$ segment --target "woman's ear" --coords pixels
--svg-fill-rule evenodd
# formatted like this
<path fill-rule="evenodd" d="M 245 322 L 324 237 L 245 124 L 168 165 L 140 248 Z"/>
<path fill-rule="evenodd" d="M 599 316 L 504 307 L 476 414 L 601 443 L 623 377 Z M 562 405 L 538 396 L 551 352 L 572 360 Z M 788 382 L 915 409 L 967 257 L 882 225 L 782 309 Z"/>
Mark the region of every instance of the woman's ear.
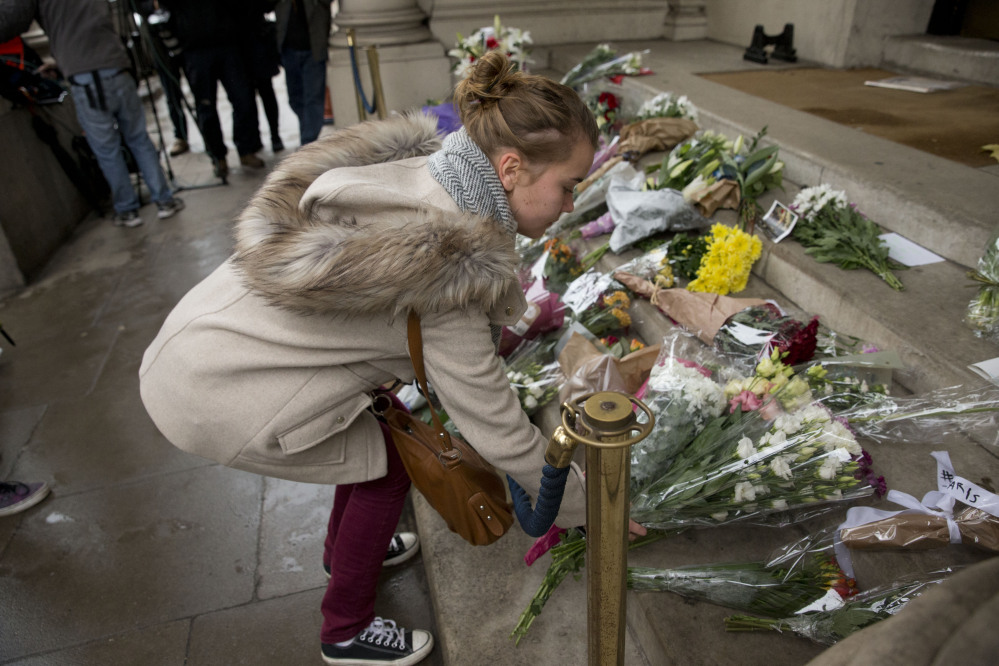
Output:
<path fill-rule="evenodd" d="M 505 191 L 509 192 L 513 190 L 518 181 L 524 168 L 523 160 L 517 152 L 512 150 L 508 150 L 500 154 L 496 162 L 496 170 Z"/>

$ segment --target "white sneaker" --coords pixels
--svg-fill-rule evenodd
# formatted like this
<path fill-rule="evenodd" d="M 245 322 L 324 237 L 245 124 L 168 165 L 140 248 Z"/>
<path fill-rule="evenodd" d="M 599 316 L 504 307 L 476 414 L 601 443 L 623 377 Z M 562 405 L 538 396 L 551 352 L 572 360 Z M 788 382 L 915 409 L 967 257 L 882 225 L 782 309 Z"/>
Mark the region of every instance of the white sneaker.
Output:
<path fill-rule="evenodd" d="M 183 200 L 178 197 L 175 197 L 168 202 L 158 204 L 158 210 L 157 215 L 158 219 L 166 219 L 171 217 L 185 208 L 185 204 Z"/>

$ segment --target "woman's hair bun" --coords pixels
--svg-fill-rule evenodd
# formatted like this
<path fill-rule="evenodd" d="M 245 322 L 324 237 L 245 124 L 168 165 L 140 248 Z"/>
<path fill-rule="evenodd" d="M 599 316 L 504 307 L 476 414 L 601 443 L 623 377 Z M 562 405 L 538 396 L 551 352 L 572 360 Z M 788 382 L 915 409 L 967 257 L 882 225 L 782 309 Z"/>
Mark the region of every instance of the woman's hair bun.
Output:
<path fill-rule="evenodd" d="M 508 93 L 511 86 L 515 85 L 519 73 L 513 63 L 501 53 L 497 51 L 490 51 L 483 55 L 471 69 L 469 76 L 461 83 L 456 91 L 459 104 L 485 103 L 502 98 Z"/>

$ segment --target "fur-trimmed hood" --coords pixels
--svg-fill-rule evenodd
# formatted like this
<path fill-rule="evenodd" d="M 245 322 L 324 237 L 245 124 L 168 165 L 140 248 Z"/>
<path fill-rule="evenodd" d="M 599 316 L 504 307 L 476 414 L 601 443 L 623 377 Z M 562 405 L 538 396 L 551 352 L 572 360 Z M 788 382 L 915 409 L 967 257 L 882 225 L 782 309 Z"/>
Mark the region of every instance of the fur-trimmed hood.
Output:
<path fill-rule="evenodd" d="M 412 309 L 421 314 L 476 305 L 488 311 L 498 303 L 514 278 L 518 260 L 512 237 L 494 220 L 463 213 L 445 213 L 439 209 L 413 207 L 411 213 L 381 213 L 377 204 L 363 214 L 338 212 L 337 206 L 312 197 L 303 205 L 303 194 L 318 178 L 331 169 L 378 164 L 431 154 L 441 146 L 434 118 L 418 113 L 354 125 L 300 148 L 276 167 L 237 220 L 234 261 L 247 285 L 275 305 L 306 314 L 340 312 L 369 312 L 387 310 L 398 313 Z M 393 197 L 392 183 L 384 183 L 387 204 Z M 322 181 L 337 179 L 333 173 Z"/>

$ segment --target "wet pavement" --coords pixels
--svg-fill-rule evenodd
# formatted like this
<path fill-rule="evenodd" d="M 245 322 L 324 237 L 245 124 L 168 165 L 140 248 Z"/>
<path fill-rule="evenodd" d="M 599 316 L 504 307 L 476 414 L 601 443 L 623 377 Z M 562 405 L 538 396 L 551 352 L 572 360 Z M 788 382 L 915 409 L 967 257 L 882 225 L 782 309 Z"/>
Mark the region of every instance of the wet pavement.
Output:
<path fill-rule="evenodd" d="M 140 402 L 137 373 L 144 350 L 175 303 L 229 255 L 231 222 L 268 172 L 241 168 L 234 149 L 230 149 L 228 185 L 213 177 L 211 164 L 195 131 L 191 152 L 168 161 L 187 208 L 173 218 L 157 221 L 152 203 L 140 209 L 146 224 L 134 229 L 119 228 L 94 215 L 83 221 L 43 271 L 22 292 L 0 302 L 0 320 L 18 345 L 3 344 L 0 356 L 0 480 L 48 481 L 52 496 L 27 511 L 0 520 L 0 664 L 266 664 L 319 663 L 320 602 L 326 585 L 321 556 L 334 488 L 269 479 L 227 468 L 175 449 L 157 431 Z M 376 612 L 406 627 L 435 629 L 421 556 L 383 573 Z M 288 149 L 277 156 L 261 151 L 268 168 L 298 145 L 297 119 L 287 105 L 283 78 L 273 79 L 281 106 L 281 135 Z M 219 112 L 227 140 L 231 135 L 231 110 L 220 90 Z M 157 101 L 167 144 L 173 139 L 163 101 Z M 415 530 L 411 505 L 407 507 L 400 528 Z M 264 146 L 271 143 L 262 111 L 259 116 Z M 424 663 L 441 663 L 437 653 Z"/>

